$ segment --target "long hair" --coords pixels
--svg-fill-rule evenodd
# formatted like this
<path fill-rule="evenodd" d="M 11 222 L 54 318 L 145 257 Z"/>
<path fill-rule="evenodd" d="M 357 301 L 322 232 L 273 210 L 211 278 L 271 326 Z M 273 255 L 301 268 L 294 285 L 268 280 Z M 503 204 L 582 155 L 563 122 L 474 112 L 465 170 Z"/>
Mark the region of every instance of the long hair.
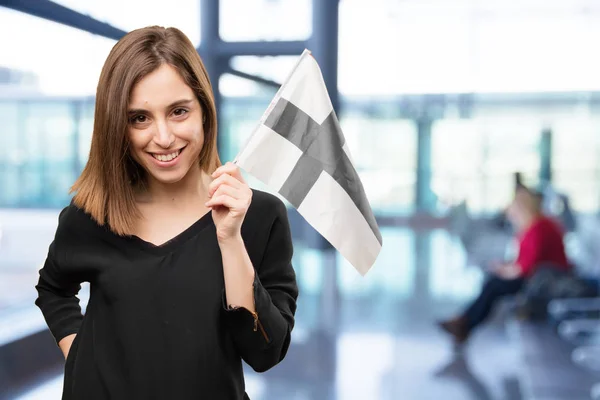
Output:
<path fill-rule="evenodd" d="M 212 87 L 206 70 L 200 57 L 190 40 L 178 29 L 152 26 L 130 32 L 120 39 L 112 49 L 103 67 L 97 88 L 93 132 L 90 152 L 86 166 L 72 187 L 70 192 L 75 194 L 73 200 L 74 204 L 88 213 L 99 225 L 108 225 L 109 229 L 120 236 L 132 234 L 135 222 L 140 215 L 135 200 L 135 190 L 147 180 L 144 169 L 129 155 L 128 122 L 127 112 L 133 87 L 143 78 L 164 64 L 168 64 L 177 70 L 183 79 L 196 95 L 203 110 L 204 143 L 198 161 L 201 168 L 211 174 L 220 164 L 216 146 L 217 118 Z"/>

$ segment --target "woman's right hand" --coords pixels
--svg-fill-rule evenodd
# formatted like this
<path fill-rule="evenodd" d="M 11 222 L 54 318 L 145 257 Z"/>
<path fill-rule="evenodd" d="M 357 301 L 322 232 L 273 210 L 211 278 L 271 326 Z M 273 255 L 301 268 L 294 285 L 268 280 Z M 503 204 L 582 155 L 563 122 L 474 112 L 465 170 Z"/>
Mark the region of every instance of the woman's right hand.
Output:
<path fill-rule="evenodd" d="M 507 280 L 513 280 L 521 277 L 521 268 L 516 264 L 511 263 L 502 266 L 492 272 L 498 277 Z"/>
<path fill-rule="evenodd" d="M 63 353 L 65 360 L 66 360 L 70 350 L 72 344 L 76 336 L 76 334 L 72 334 L 67 336 L 60 340 L 59 345 L 60 348 Z"/>

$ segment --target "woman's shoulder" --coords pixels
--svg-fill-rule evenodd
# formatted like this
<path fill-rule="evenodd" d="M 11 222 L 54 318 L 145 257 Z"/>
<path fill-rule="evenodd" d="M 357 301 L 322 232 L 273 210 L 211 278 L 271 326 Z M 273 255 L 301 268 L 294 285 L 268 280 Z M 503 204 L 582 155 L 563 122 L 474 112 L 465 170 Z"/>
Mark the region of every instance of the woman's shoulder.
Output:
<path fill-rule="evenodd" d="M 278 197 L 270 193 L 256 189 L 252 189 L 253 194 L 251 204 L 248 210 L 247 219 L 249 216 L 250 221 L 256 223 L 261 222 L 265 223 L 266 222 L 272 223 L 272 221 L 278 218 L 287 218 L 287 208 L 283 201 Z"/>
<path fill-rule="evenodd" d="M 64 207 L 59 213 L 57 231 L 57 238 L 68 238 L 85 236 L 86 233 L 89 233 L 103 228 L 97 224 L 89 214 L 72 202 L 68 206 Z"/>
<path fill-rule="evenodd" d="M 280 198 L 273 194 L 263 191 L 256 189 L 252 189 L 253 194 L 251 206 L 262 211 L 271 211 L 274 213 L 285 211 L 286 207 L 284 203 Z"/>
<path fill-rule="evenodd" d="M 558 237 L 563 237 L 562 229 L 559 223 L 554 219 L 550 217 L 543 215 L 536 219 L 536 221 L 524 232 L 523 237 L 537 238 Z"/>
<path fill-rule="evenodd" d="M 287 208 L 283 200 L 275 195 L 259 190 L 253 189 L 253 194 L 251 204 L 246 214 L 242 228 L 242 233 L 248 252 L 253 263 L 260 263 L 267 248 L 269 242 L 273 239 L 274 235 L 277 237 L 277 251 L 284 251 L 291 246 L 291 237 L 290 222 L 288 218 Z"/>

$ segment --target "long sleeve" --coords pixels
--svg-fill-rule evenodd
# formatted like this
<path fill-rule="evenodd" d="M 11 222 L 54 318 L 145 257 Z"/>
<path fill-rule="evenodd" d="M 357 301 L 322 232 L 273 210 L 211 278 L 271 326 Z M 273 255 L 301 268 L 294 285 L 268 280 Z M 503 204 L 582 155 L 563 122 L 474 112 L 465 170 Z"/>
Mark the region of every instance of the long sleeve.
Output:
<path fill-rule="evenodd" d="M 77 295 L 81 287 L 80 280 L 76 278 L 75 274 L 67 273 L 61 269 L 60 260 L 62 259 L 57 253 L 57 242 L 62 239 L 60 233 L 61 227 L 59 221 L 59 226 L 56 237 L 49 247 L 49 251 L 44 266 L 39 272 L 39 280 L 36 286 L 38 293 L 38 297 L 35 303 L 41 310 L 48 326 L 57 343 L 62 339 L 70 334 L 77 333 L 81 324 L 83 318 Z"/>
<path fill-rule="evenodd" d="M 535 268 L 542 260 L 542 250 L 543 243 L 541 235 L 536 230 L 532 230 L 524 239 L 521 243 L 516 263 L 521 268 L 522 276 L 530 276 Z"/>
<path fill-rule="evenodd" d="M 256 314 L 254 315 L 245 309 L 227 309 L 227 303 L 224 295 L 223 299 L 227 324 L 235 345 L 243 360 L 251 366 L 256 372 L 263 372 L 273 367 L 284 358 L 289 346 L 293 327 L 298 293 L 295 273 L 291 263 L 293 248 L 286 208 L 283 203 L 278 202 L 276 209 L 276 215 L 269 232 L 266 247 L 258 267 L 255 265 L 254 295 Z"/>

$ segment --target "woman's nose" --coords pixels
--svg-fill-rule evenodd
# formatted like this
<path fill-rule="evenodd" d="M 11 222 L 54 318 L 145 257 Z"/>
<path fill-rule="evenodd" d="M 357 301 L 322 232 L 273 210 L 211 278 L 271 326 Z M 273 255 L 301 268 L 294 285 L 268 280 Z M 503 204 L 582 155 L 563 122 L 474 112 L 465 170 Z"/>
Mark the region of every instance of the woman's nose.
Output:
<path fill-rule="evenodd" d="M 158 122 L 157 125 L 156 133 L 154 138 L 154 142 L 162 148 L 167 149 L 172 145 L 175 140 L 174 136 L 169 129 L 168 125 L 163 122 Z"/>

